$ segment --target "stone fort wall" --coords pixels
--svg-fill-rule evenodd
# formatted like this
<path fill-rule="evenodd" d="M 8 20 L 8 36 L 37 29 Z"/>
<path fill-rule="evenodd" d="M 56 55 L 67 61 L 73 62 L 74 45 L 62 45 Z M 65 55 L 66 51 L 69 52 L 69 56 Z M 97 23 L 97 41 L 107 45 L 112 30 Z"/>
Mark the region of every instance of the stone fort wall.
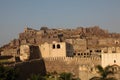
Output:
<path fill-rule="evenodd" d="M 92 68 L 95 68 L 96 65 L 101 65 L 101 59 L 97 57 L 87 58 L 79 58 L 65 57 L 55 57 L 53 58 L 44 58 L 45 65 L 47 73 L 48 72 L 52 72 L 56 71 L 58 73 L 65 72 L 69 72 L 73 74 L 74 75 L 76 76 L 74 77 L 81 77 L 80 74 L 81 71 L 85 71 L 84 75 L 85 73 L 85 75 L 89 73 L 86 73 L 86 71 L 90 71 L 94 69 Z"/>
<path fill-rule="evenodd" d="M 72 73 L 74 76 L 75 77 L 80 77 L 82 79 L 83 77 L 81 76 L 90 74 L 89 77 L 92 77 L 93 75 L 91 76 L 92 73 L 91 73 L 93 69 L 96 65 L 100 65 L 101 63 L 101 59 L 96 57 L 90 58 L 80 58 L 64 57 L 53 57 L 55 58 L 51 58 L 37 59 L 33 60 L 24 62 L 20 62 L 13 65 L 14 66 L 16 67 L 14 68 L 18 68 L 20 72 L 20 76 L 19 76 L 18 80 L 25 80 L 29 77 L 30 77 L 31 74 L 39 74 L 43 75 L 47 73 L 48 72 L 52 72 L 56 71 L 57 73 L 68 72 Z M 81 72 L 85 74 L 81 75 Z"/>
<path fill-rule="evenodd" d="M 19 72 L 19 76 L 17 80 L 27 80 L 29 78 L 31 78 L 29 77 L 33 74 L 36 74 L 45 75 L 46 73 L 45 63 L 44 63 L 43 59 L 38 59 L 34 60 L 23 62 L 16 63 L 10 66 L 15 66 L 13 67 L 18 68 Z"/>

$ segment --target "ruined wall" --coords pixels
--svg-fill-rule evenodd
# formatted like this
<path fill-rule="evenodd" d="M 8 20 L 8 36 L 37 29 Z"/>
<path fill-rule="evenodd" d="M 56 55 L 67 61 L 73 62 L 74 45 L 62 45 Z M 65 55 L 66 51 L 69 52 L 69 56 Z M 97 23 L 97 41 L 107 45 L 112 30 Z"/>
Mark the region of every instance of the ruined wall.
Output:
<path fill-rule="evenodd" d="M 19 72 L 19 76 L 17 80 L 27 80 L 29 78 L 31 78 L 29 77 L 33 74 L 37 74 L 44 75 L 46 74 L 46 70 L 44 62 L 42 59 L 37 59 L 39 60 L 34 60 L 26 62 L 22 62 L 14 64 L 15 68 L 18 68 Z"/>
<path fill-rule="evenodd" d="M 85 50 L 87 48 L 95 48 L 107 46 L 119 46 L 120 38 L 120 34 L 114 33 L 110 33 L 106 30 L 104 30 L 100 28 L 98 27 L 100 26 L 95 26 L 87 28 L 79 27 L 75 29 L 49 29 L 37 30 L 30 28 L 25 28 L 23 32 L 19 34 L 19 39 L 15 39 L 8 44 L 0 48 L 0 49 L 4 50 L 6 47 L 6 49 L 15 48 L 13 49 L 19 48 L 20 45 L 28 44 L 32 44 L 39 45 L 45 42 L 51 43 L 52 41 L 56 41 L 60 42 L 61 41 L 65 42 L 67 38 L 68 39 L 72 39 L 74 41 L 71 41 L 76 43 L 73 43 L 74 47 L 73 47 L 76 51 Z M 88 41 L 87 44 L 86 46 L 86 41 Z M 61 35 L 63 36 L 58 36 Z"/>
<path fill-rule="evenodd" d="M 60 59 L 56 58 L 46 58 L 47 59 L 44 59 L 47 73 L 48 72 L 52 72 L 56 71 L 57 73 L 68 72 L 72 73 L 78 77 L 79 77 L 79 73 L 78 68 L 79 70 L 79 65 L 76 63 L 74 63 L 74 60 L 70 60 L 70 61 L 66 59 L 68 58 L 58 58 Z"/>
<path fill-rule="evenodd" d="M 20 46 L 20 40 L 19 39 L 15 39 L 10 42 L 10 46 L 13 47 L 13 46 L 16 47 Z"/>
<path fill-rule="evenodd" d="M 57 73 L 68 72 L 72 73 L 75 76 L 73 77 L 78 77 L 83 80 L 88 80 L 93 77 L 95 76 L 99 76 L 96 71 L 96 70 L 95 66 L 98 65 L 102 64 L 101 63 L 101 59 L 96 57 L 90 58 L 79 58 L 65 57 L 67 58 L 63 57 L 58 57 L 60 58 L 48 58 L 40 59 L 32 60 L 27 62 L 23 62 L 17 63 L 14 65 L 17 69 L 18 67 L 20 71 L 20 75 L 18 79 L 16 80 L 25 80 L 29 77 L 30 77 L 31 74 L 38 74 L 43 75 L 47 73 L 48 72 L 52 72 L 56 71 Z"/>
<path fill-rule="evenodd" d="M 93 48 L 91 49 L 96 48 L 99 46 L 97 46 L 98 44 L 98 38 L 96 37 L 91 37 L 90 39 L 86 39 L 87 41 L 87 48 L 89 49 Z"/>
<path fill-rule="evenodd" d="M 30 54 L 30 46 L 28 45 L 21 45 L 20 48 L 20 60 L 23 61 L 29 60 Z"/>
<path fill-rule="evenodd" d="M 65 41 L 73 46 L 74 52 L 76 52 L 85 51 L 87 48 L 87 44 L 86 39 L 66 39 Z"/>
<path fill-rule="evenodd" d="M 37 59 L 42 57 L 41 52 L 39 48 L 39 46 L 29 45 L 21 45 L 20 48 L 20 53 L 19 57 L 20 55 L 20 60 L 23 61 L 34 59 Z"/>
<path fill-rule="evenodd" d="M 6 49 L 2 51 L 1 52 L 1 56 L 15 56 L 16 52 L 17 54 L 17 49 L 11 49 L 13 48 L 9 49 Z"/>
<path fill-rule="evenodd" d="M 120 42 L 120 39 L 112 38 L 106 38 L 102 39 L 99 39 L 98 41 L 98 45 L 101 46 L 110 46 L 108 47 L 115 46 L 119 46 Z"/>
<path fill-rule="evenodd" d="M 46 69 L 47 72 L 54 72 L 55 71 L 59 73 L 64 72 L 69 72 L 73 74 L 77 77 L 81 77 L 80 74 L 81 69 L 80 69 L 82 65 L 82 69 L 84 69 L 81 71 L 85 71 L 84 70 L 85 67 L 87 71 L 90 71 L 91 69 L 92 68 L 96 66 L 96 65 L 100 65 L 101 63 L 101 59 L 96 57 L 97 58 L 93 57 L 95 58 L 79 58 L 65 57 L 61 57 L 57 58 L 58 57 L 54 58 L 44 58 Z"/>
<path fill-rule="evenodd" d="M 73 46 L 74 50 L 80 52 L 81 51 L 85 51 L 87 48 L 86 40 L 84 39 L 74 39 L 73 42 Z"/>

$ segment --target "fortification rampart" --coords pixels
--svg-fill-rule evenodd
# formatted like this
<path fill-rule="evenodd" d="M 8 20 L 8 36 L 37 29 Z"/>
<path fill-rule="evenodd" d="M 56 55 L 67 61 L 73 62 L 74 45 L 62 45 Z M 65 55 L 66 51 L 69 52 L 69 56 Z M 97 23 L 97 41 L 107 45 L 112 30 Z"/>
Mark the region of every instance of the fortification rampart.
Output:
<path fill-rule="evenodd" d="M 68 64 L 69 63 L 75 62 L 73 63 L 75 64 L 79 64 L 77 65 L 86 64 L 90 64 L 101 65 L 101 58 L 99 57 L 93 57 L 87 58 L 73 57 L 51 57 L 47 58 L 44 58 L 44 61 L 49 61 L 53 63 L 57 61 L 60 61 Z"/>
<path fill-rule="evenodd" d="M 100 65 L 101 63 L 101 59 L 98 57 L 85 58 L 65 57 L 50 57 L 52 58 L 36 59 L 30 61 L 22 62 L 17 63 L 12 66 L 16 66 L 14 67 L 19 68 L 20 72 L 20 75 L 18 80 L 25 80 L 29 77 L 30 77 L 31 74 L 38 74 L 38 73 L 42 75 L 46 73 L 47 72 L 52 72 L 56 71 L 57 73 L 68 72 L 72 73 L 74 76 L 75 77 L 82 77 L 80 72 L 85 72 L 84 75 L 88 74 L 88 72 L 90 73 L 94 71 L 90 71 L 93 70 L 96 65 Z M 94 75 L 93 73 L 91 74 Z M 87 74 L 86 72 L 87 70 Z"/>
<path fill-rule="evenodd" d="M 95 67 L 97 65 L 101 65 L 101 59 L 97 57 L 87 58 L 80 58 L 66 57 L 54 57 L 52 58 L 44 58 L 45 65 L 46 67 L 46 71 L 49 72 L 54 72 L 55 71 L 59 73 L 64 72 L 69 72 L 73 73 L 76 77 L 79 77 L 80 67 L 84 65 L 84 68 Z"/>
<path fill-rule="evenodd" d="M 44 63 L 43 59 L 35 59 L 37 60 L 33 60 L 24 62 L 20 62 L 13 65 L 11 66 L 16 66 L 14 67 L 19 69 L 19 76 L 17 80 L 27 80 L 29 78 L 31 78 L 29 77 L 33 74 L 36 74 L 45 75 L 46 73 L 45 63 Z"/>

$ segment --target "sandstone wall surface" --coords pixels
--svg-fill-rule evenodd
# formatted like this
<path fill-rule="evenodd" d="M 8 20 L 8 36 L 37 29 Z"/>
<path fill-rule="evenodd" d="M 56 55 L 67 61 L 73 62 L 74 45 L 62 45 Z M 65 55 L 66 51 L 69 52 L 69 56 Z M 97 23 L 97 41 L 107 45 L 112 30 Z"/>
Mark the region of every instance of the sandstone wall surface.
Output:
<path fill-rule="evenodd" d="M 44 62 L 42 59 L 37 59 L 39 60 L 35 60 L 26 62 L 21 62 L 14 65 L 16 69 L 17 67 L 19 70 L 19 76 L 17 80 L 27 80 L 29 78 L 31 78 L 29 77 L 33 74 L 37 74 L 44 75 L 46 74 L 46 70 Z"/>
<path fill-rule="evenodd" d="M 72 58 L 68 57 L 66 58 L 62 57 L 58 57 L 60 58 L 45 58 L 44 60 L 46 68 L 47 73 L 48 72 L 52 72 L 56 71 L 58 73 L 65 72 L 69 72 L 73 74 L 77 77 L 80 77 L 80 70 L 79 70 L 81 66 L 85 66 L 81 69 L 86 68 L 86 71 L 89 71 L 90 69 L 91 68 L 97 66 L 95 65 L 100 65 L 101 63 L 100 58 L 74 58 L 70 57 Z M 86 74 L 88 74 L 87 72 Z"/>

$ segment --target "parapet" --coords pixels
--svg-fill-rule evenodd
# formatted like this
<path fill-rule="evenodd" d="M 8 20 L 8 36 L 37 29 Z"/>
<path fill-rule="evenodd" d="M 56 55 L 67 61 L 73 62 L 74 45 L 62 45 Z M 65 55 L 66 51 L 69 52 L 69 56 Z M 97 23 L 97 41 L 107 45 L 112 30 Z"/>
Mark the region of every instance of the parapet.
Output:
<path fill-rule="evenodd" d="M 44 58 L 45 61 L 53 62 L 53 63 L 57 61 L 61 62 L 72 63 L 73 62 L 75 64 L 80 64 L 78 65 L 87 64 L 96 64 L 96 65 L 101 63 L 101 59 L 102 58 L 98 57 L 84 58 L 72 57 L 50 57 L 48 58 Z"/>

